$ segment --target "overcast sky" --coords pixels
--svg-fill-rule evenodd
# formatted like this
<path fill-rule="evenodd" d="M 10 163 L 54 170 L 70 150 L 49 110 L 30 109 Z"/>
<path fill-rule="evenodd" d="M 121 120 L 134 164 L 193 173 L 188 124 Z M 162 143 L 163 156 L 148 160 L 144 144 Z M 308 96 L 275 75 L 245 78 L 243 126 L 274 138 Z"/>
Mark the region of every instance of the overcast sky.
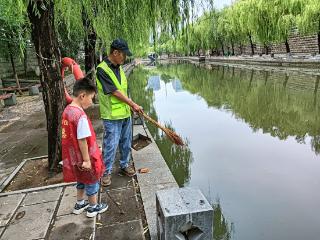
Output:
<path fill-rule="evenodd" d="M 206 11 L 210 9 L 209 1 L 207 0 L 195 0 L 195 9 L 194 13 L 196 17 L 196 18 L 202 15 L 204 11 Z M 235 2 L 235 0 L 214 0 L 214 4 L 215 8 L 219 9 L 219 10 L 223 8 L 224 6 L 228 6 L 232 4 L 231 3 Z"/>
<path fill-rule="evenodd" d="M 232 0 L 215 0 L 214 2 L 215 6 L 219 9 L 223 8 L 225 5 L 230 5 L 232 2 Z"/>

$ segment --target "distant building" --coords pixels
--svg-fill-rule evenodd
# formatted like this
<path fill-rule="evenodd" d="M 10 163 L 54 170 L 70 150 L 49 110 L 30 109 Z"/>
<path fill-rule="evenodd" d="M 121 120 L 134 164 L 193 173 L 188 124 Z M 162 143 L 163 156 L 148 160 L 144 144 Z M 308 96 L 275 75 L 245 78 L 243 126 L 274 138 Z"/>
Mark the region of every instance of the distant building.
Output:
<path fill-rule="evenodd" d="M 182 85 L 180 80 L 178 79 L 174 79 L 171 81 L 173 89 L 176 91 L 174 92 L 179 92 L 183 91 Z"/>
<path fill-rule="evenodd" d="M 161 80 L 160 76 L 150 76 L 148 80 L 147 88 L 150 89 L 154 89 L 152 90 L 156 91 L 160 90 L 161 86 L 160 88 L 160 80 Z"/>

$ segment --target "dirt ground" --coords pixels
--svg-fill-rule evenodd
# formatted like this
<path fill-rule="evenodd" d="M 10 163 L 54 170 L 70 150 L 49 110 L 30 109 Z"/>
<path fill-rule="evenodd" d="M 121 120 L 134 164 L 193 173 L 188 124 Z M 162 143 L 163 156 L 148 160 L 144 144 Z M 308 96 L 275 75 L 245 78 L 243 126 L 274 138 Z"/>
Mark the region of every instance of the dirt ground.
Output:
<path fill-rule="evenodd" d="M 18 173 L 12 180 L 8 186 L 3 190 L 6 192 L 24 189 L 50 185 L 64 182 L 63 181 L 63 176 L 61 171 L 52 177 L 49 176 L 48 167 L 48 162 L 47 157 L 43 159 L 35 160 L 28 160 Z"/>
<path fill-rule="evenodd" d="M 48 148 L 47 143 L 47 139 L 46 122 L 42 98 L 42 95 L 34 96 L 28 96 L 26 92 L 25 95 L 17 97 L 17 105 L 9 107 L 4 107 L 0 108 L 0 183 L 21 163 L 23 159 L 40 156 L 47 155 Z"/>

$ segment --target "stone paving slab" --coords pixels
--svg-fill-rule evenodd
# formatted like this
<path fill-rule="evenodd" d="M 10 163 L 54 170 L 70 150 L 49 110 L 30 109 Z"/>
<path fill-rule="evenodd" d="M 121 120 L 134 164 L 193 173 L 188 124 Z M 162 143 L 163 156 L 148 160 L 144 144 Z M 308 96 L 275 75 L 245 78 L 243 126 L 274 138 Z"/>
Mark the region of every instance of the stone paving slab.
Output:
<path fill-rule="evenodd" d="M 129 177 L 120 173 L 119 170 L 119 160 L 116 160 L 114 165 L 113 168 L 111 176 L 112 176 L 112 183 L 108 188 L 109 190 L 116 189 L 120 188 L 133 186 L 132 183 L 132 177 Z"/>
<path fill-rule="evenodd" d="M 5 226 L 9 221 L 12 216 L 15 212 L 25 195 L 26 194 L 20 194 L 18 195 L 12 195 L 1 197 L 0 198 L 0 227 Z"/>
<path fill-rule="evenodd" d="M 133 220 L 133 221 L 122 223 L 115 224 L 104 227 L 98 227 L 96 231 L 96 239 L 125 240 L 145 240 L 145 238 L 141 229 L 143 229 L 141 220 Z"/>
<path fill-rule="evenodd" d="M 72 213 L 74 206 L 76 202 L 76 189 L 75 185 L 73 186 L 69 186 L 65 187 L 64 191 L 57 214 L 57 216 L 67 215 Z"/>
<path fill-rule="evenodd" d="M 87 218 L 84 211 L 84 213 L 83 213 L 79 215 L 74 215 L 74 214 L 57 217 L 53 227 L 49 236 L 49 240 L 74 239 L 92 239 L 95 225 L 95 219 L 93 218 Z"/>
<path fill-rule="evenodd" d="M 41 191 L 32 192 L 27 194 L 21 205 L 25 206 L 34 204 L 47 202 L 58 201 L 60 197 L 62 190 L 62 188 L 56 188 L 54 189 L 49 189 Z"/>
<path fill-rule="evenodd" d="M 105 192 L 101 192 L 101 202 L 106 202 L 109 206 L 109 210 L 105 213 L 100 215 L 99 223 L 103 224 L 102 226 L 112 225 L 112 224 L 125 222 L 134 220 L 141 219 L 139 207 L 139 203 L 137 201 L 136 195 L 135 191 L 133 187 L 125 189 L 117 190 L 113 190 L 109 191 L 109 194 L 114 201 L 120 204 L 119 207 L 123 210 L 124 214 L 121 214 L 119 210 L 115 204 Z M 109 213 L 112 212 L 112 214 Z"/>
<path fill-rule="evenodd" d="M 17 211 L 10 223 L 7 227 L 2 236 L 0 240 L 19 240 L 24 239 L 24 240 L 44 238 L 48 229 L 54 213 L 55 207 L 56 209 L 57 202 L 49 202 L 33 205 L 20 207 Z"/>

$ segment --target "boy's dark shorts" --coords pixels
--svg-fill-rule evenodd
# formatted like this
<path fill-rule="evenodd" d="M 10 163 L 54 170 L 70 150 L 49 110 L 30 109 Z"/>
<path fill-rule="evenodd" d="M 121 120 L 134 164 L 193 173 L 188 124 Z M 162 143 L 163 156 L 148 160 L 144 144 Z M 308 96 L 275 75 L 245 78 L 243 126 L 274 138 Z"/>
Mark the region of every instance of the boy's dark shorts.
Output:
<path fill-rule="evenodd" d="M 77 189 L 85 189 L 86 195 L 88 196 L 92 196 L 98 193 L 100 185 L 99 186 L 99 182 L 98 182 L 91 184 L 85 184 L 78 182 L 76 186 Z"/>

